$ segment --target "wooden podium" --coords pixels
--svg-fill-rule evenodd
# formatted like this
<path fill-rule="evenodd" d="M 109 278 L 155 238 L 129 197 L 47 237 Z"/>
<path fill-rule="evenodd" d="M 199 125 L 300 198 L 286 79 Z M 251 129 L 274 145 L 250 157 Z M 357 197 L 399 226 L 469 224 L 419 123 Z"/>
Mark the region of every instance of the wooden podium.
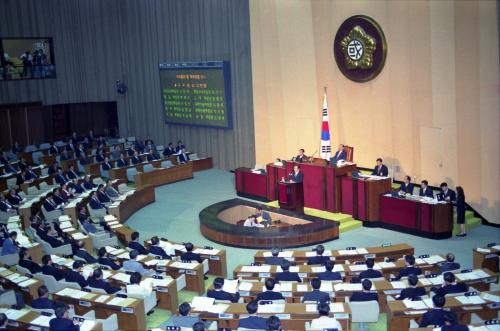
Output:
<path fill-rule="evenodd" d="M 284 209 L 291 210 L 304 214 L 304 194 L 303 183 L 279 182 L 278 187 L 279 199 L 279 204 L 280 208 Z"/>

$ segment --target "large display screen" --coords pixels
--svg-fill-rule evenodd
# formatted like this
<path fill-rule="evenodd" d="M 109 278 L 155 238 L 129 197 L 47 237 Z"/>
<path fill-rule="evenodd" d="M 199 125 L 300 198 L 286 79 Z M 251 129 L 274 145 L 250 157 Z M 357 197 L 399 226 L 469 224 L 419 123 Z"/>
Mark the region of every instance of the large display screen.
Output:
<path fill-rule="evenodd" d="M 211 62 L 188 62 L 160 63 L 160 82 L 162 94 L 163 111 L 167 123 L 224 128 L 232 128 L 232 112 L 230 72 L 229 62 L 223 61 L 215 61 Z"/>
<path fill-rule="evenodd" d="M 0 41 L 1 64 L 0 69 L 0 80 L 42 79 L 45 78 L 55 78 L 56 74 L 52 42 L 52 38 L 1 38 Z"/>

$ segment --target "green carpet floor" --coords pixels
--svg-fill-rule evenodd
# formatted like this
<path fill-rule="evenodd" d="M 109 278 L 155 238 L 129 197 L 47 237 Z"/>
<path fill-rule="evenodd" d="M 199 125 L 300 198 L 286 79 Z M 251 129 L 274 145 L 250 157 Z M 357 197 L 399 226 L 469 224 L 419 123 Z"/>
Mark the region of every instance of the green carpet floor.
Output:
<path fill-rule="evenodd" d="M 199 230 L 199 222 L 198 215 L 201 210 L 211 204 L 236 197 L 234 186 L 234 174 L 222 170 L 212 169 L 207 171 L 195 172 L 194 179 L 171 184 L 156 188 L 156 202 L 143 208 L 131 216 L 126 224 L 140 232 L 142 241 L 156 235 L 180 242 L 190 241 L 198 245 L 208 245 L 218 248 L 226 249 L 229 276 L 236 265 L 251 263 L 256 250 L 248 249 L 227 247 L 210 241 L 202 236 Z M 472 248 L 483 246 L 490 242 L 500 239 L 500 229 L 486 226 L 478 226 L 480 222 L 469 213 L 467 217 L 470 230 L 467 237 L 463 238 L 454 237 L 446 240 L 432 240 L 383 229 L 358 227 L 348 231 L 342 231 L 339 239 L 324 243 L 325 249 L 343 249 L 350 246 L 366 247 L 371 246 L 377 246 L 385 242 L 399 243 L 403 241 L 416 248 L 416 254 L 440 254 L 454 251 L 457 261 L 465 268 L 470 268 L 472 264 Z M 156 309 L 154 313 L 147 318 L 148 328 L 158 327 L 165 324 L 172 314 L 162 309 Z M 386 330 L 386 315 L 382 313 L 379 322 L 367 326 L 372 331 L 381 331 Z M 185 301 L 190 302 L 195 293 L 186 291 L 179 291 L 179 304 Z M 336 216 L 349 220 L 350 215 Z M 205 282 L 207 287 L 211 283 L 211 278 Z M 312 246 L 301 248 L 307 250 Z"/>

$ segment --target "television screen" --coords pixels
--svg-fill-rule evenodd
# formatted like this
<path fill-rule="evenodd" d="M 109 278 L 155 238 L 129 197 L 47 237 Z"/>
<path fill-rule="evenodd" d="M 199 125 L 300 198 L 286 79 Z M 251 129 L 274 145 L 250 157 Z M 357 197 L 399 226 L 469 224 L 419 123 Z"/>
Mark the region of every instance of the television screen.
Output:
<path fill-rule="evenodd" d="M 56 74 L 52 42 L 52 38 L 0 38 L 0 50 L 2 55 L 1 59 L 0 76 L 0 80 L 40 79 L 47 78 L 54 78 Z"/>
<path fill-rule="evenodd" d="M 162 93 L 163 110 L 167 123 L 222 128 L 232 128 L 231 90 L 229 61 L 215 61 L 213 62 L 187 62 L 165 63 L 160 64 L 160 82 Z"/>

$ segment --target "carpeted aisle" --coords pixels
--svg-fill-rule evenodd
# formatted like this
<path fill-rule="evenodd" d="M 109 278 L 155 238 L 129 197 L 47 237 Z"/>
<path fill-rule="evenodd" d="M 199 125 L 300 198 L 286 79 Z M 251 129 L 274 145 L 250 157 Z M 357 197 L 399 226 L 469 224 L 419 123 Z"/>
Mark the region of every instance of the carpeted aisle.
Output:
<path fill-rule="evenodd" d="M 234 186 L 234 174 L 227 171 L 215 169 L 205 171 L 196 172 L 193 179 L 163 186 L 156 189 L 156 202 L 142 209 L 129 218 L 127 225 L 141 233 L 141 240 L 150 238 L 155 235 L 179 242 L 191 241 L 197 245 L 209 245 L 215 248 L 222 248 L 226 249 L 228 261 L 228 274 L 232 276 L 232 270 L 239 264 L 247 264 L 253 261 L 255 250 L 227 247 L 212 242 L 204 238 L 199 231 L 198 213 L 205 207 L 211 204 L 236 197 Z M 415 247 L 417 255 L 426 253 L 433 254 L 454 252 L 457 260 L 465 268 L 472 267 L 472 249 L 500 239 L 500 229 L 487 226 L 480 226 L 471 230 L 466 238 L 460 238 L 454 237 L 450 239 L 437 241 L 400 233 L 384 229 L 359 227 L 346 232 L 341 233 L 339 239 L 324 244 L 327 249 L 342 249 L 349 246 L 365 247 L 370 246 L 376 246 L 386 242 L 396 243 L 405 242 Z M 154 314 L 148 317 L 148 327 L 155 327 L 161 325 L 170 317 L 170 313 L 157 309 Z M 195 293 L 181 291 L 179 302 L 189 301 Z M 368 327 L 372 330 L 385 330 L 385 320 Z M 305 247 L 305 250 L 313 247 Z"/>

